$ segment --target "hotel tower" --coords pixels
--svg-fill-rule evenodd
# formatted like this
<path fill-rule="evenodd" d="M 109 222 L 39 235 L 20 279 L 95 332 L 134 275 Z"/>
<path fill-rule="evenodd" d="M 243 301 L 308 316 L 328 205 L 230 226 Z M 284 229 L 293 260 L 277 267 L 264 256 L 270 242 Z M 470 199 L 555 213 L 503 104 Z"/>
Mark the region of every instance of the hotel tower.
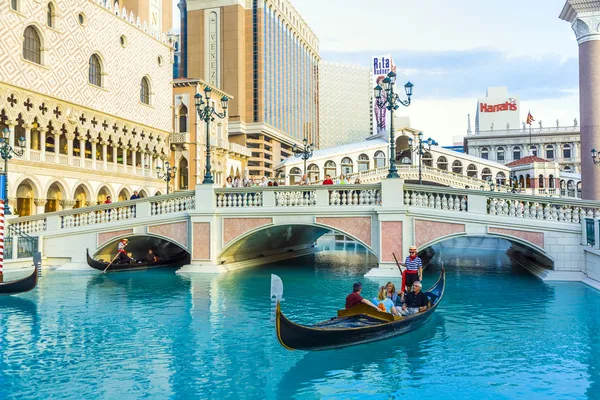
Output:
<path fill-rule="evenodd" d="M 252 155 L 248 162 L 248 175 L 274 177 L 274 167 L 284 159 L 293 155 L 291 146 L 301 143 L 304 138 L 319 147 L 318 94 L 318 68 L 320 60 L 318 52 L 318 39 L 299 14 L 287 0 L 180 0 L 182 40 L 182 66 L 179 71 L 181 77 L 200 79 L 232 96 L 229 112 L 229 141 L 250 148 Z"/>

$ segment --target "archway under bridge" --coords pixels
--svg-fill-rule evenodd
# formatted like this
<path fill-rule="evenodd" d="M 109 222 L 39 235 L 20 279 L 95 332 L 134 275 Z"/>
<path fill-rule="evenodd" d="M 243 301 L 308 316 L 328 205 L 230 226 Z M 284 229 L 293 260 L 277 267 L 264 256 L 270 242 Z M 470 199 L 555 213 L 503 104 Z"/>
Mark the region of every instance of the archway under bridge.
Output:
<path fill-rule="evenodd" d="M 455 265 L 462 260 L 468 260 L 467 264 L 475 269 L 485 267 L 501 266 L 502 256 L 506 256 L 523 267 L 536 275 L 545 270 L 550 271 L 554 269 L 554 260 L 542 249 L 522 239 L 501 235 L 457 235 L 436 240 L 423 246 L 419 250 L 419 254 L 432 260 L 432 263 L 437 264 L 444 262 L 451 265 Z M 483 265 L 485 259 L 493 265 Z"/>
<path fill-rule="evenodd" d="M 111 261 L 117 254 L 117 248 L 119 241 L 124 238 L 128 238 L 128 244 L 126 248 L 127 254 L 131 253 L 131 257 L 135 259 L 143 258 L 151 248 L 158 257 L 163 258 L 172 256 L 183 253 L 190 253 L 178 243 L 170 240 L 162 236 L 146 235 L 127 235 L 116 238 L 102 245 L 94 255 L 90 254 L 95 260 Z"/>
<path fill-rule="evenodd" d="M 327 234 L 331 233 L 348 237 L 372 254 L 376 255 L 370 245 L 361 239 L 347 232 L 326 225 L 314 224 L 283 224 L 267 226 L 252 230 L 243 235 L 236 238 L 226 245 L 218 258 L 218 263 L 222 265 L 252 260 L 286 252 L 305 251 L 311 249 L 316 249 L 317 240 Z"/>

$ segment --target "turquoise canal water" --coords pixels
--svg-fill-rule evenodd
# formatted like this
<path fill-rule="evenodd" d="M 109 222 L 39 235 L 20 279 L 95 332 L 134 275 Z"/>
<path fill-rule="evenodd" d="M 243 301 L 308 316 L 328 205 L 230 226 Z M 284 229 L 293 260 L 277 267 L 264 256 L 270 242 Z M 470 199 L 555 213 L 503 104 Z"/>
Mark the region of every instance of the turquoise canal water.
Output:
<path fill-rule="evenodd" d="M 496 253 L 483 251 L 466 259 L 462 250 L 444 252 L 448 286 L 442 303 L 428 324 L 406 335 L 384 341 L 337 350 L 310 353 L 284 350 L 277 342 L 271 320 L 269 294 L 271 272 L 281 276 L 285 286 L 283 309 L 293 320 L 306 323 L 326 319 L 342 306 L 353 281 L 362 280 L 365 294 L 375 295 L 378 284 L 362 277 L 376 260 L 365 254 L 329 252 L 221 276 L 181 276 L 165 271 L 110 274 L 46 271 L 36 291 L 16 297 L 0 297 L 0 399 L 180 399 L 231 398 L 256 399 L 293 398 L 306 399 L 389 398 L 482 399 L 569 399 L 600 398 L 600 293 L 578 283 L 544 284 Z M 439 275 L 436 258 L 425 274 L 425 287 L 433 283 Z"/>

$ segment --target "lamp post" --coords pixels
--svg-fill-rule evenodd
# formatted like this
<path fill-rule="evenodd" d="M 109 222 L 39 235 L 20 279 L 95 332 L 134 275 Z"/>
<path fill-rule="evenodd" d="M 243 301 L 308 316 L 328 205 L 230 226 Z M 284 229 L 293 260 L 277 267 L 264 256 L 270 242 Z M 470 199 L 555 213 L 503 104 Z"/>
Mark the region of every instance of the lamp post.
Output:
<path fill-rule="evenodd" d="M 423 148 L 424 142 L 428 147 L 427 151 L 431 151 L 431 145 L 439 145 L 436 141 L 430 138 L 423 142 L 423 133 L 419 132 L 417 136 L 418 140 L 417 147 L 413 149 L 413 138 L 409 138 L 409 150 L 413 153 L 418 154 L 419 158 L 419 184 L 422 185 L 422 157 L 425 153 Z"/>
<path fill-rule="evenodd" d="M 156 169 L 157 177 L 166 181 L 167 185 L 167 194 L 169 194 L 169 189 L 170 185 L 169 182 L 174 179 L 176 175 L 177 169 L 175 166 L 171 167 L 169 161 L 166 161 L 163 168 L 157 165 Z"/>
<path fill-rule="evenodd" d="M 15 150 L 9 143 L 10 132 L 8 128 L 4 128 L 0 137 L 0 155 L 4 162 L 4 170 L 3 174 L 5 175 L 5 195 L 6 197 L 4 205 L 4 215 L 11 215 L 8 202 L 8 162 L 13 156 L 20 157 L 24 154 L 25 140 L 24 136 L 18 139 L 18 145 L 20 149 Z"/>
<path fill-rule="evenodd" d="M 511 187 L 507 188 L 507 192 L 517 193 L 518 191 L 520 194 L 521 188 L 521 182 L 518 180 L 516 175 L 514 171 L 511 171 L 510 174 L 509 184 L 510 186 Z"/>
<path fill-rule="evenodd" d="M 295 156 L 303 159 L 304 163 L 304 169 L 303 174 L 307 174 L 307 160 L 311 158 L 313 155 L 314 148 L 314 144 L 308 144 L 308 139 L 305 137 L 303 140 L 303 145 L 300 149 L 295 143 L 292 150 Z"/>
<path fill-rule="evenodd" d="M 221 102 L 223 113 L 219 113 L 210 105 L 209 101 L 211 96 L 212 90 L 208 85 L 204 90 L 206 103 L 200 93 L 196 93 L 195 98 L 195 102 L 198 118 L 206 123 L 206 172 L 202 184 L 213 184 L 214 182 L 211 171 L 210 156 L 210 122 L 215 120 L 215 116 L 221 119 L 225 118 L 227 115 L 227 111 L 229 98 L 225 96 L 221 97 Z"/>
<path fill-rule="evenodd" d="M 374 88 L 374 93 L 376 100 L 377 107 L 386 107 L 390 112 L 391 123 L 390 126 L 390 166 L 387 178 L 399 178 L 395 161 L 396 156 L 395 151 L 394 124 L 394 119 L 393 115 L 394 111 L 398 109 L 400 104 L 407 107 L 411 104 L 411 99 L 413 87 L 413 83 L 407 82 L 404 86 L 407 100 L 401 100 L 396 92 L 394 92 L 394 86 L 396 82 L 396 74 L 392 70 L 382 82 L 383 88 L 378 85 Z M 386 90 L 386 97 L 382 99 L 382 91 Z"/>

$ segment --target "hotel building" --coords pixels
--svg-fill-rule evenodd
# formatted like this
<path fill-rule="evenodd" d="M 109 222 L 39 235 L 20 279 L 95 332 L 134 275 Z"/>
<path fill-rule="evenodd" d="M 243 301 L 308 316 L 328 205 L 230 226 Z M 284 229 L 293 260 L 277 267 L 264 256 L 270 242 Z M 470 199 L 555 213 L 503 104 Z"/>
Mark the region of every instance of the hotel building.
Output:
<path fill-rule="evenodd" d="M 284 0 L 180 0 L 178 6 L 182 11 L 181 61 L 187 68 L 186 76 L 181 75 L 185 68 L 180 67 L 180 76 L 200 80 L 233 96 L 229 111 L 228 133 L 230 142 L 249 148 L 251 155 L 248 165 L 248 175 L 273 177 L 275 166 L 291 155 L 293 144 L 300 144 L 305 137 L 319 147 L 319 94 L 318 90 L 319 64 L 318 39 L 291 4 Z"/>
<path fill-rule="evenodd" d="M 12 211 L 22 216 L 103 203 L 108 195 L 115 201 L 128 199 L 135 189 L 144 197 L 165 193 L 165 182 L 156 177 L 155 168 L 169 157 L 168 139 L 172 129 L 172 49 L 164 34 L 166 18 L 155 24 L 144 21 L 127 9 L 124 4 L 142 10 L 150 4 L 144 0 L 109 3 L 99 0 L 51 0 L 45 1 L 12 0 L 0 2 L 0 52 L 3 56 L 0 71 L 0 130 L 9 129 L 9 143 L 18 150 L 19 137 L 25 139 L 24 155 L 10 159 L 8 166 L 8 198 Z"/>
<path fill-rule="evenodd" d="M 321 148 L 325 148 L 357 142 L 361 141 L 370 134 L 372 127 L 372 94 L 370 69 L 358 66 L 338 64 L 338 63 L 321 62 L 319 69 L 319 91 L 320 99 L 319 122 L 319 140 Z"/>

